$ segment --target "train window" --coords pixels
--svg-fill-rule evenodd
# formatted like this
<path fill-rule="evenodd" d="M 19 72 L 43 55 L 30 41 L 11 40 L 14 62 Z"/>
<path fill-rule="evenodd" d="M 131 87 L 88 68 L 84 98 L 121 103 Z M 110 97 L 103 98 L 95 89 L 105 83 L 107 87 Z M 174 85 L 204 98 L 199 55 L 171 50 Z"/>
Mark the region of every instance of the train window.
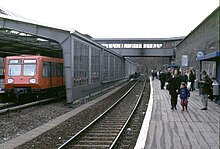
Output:
<path fill-rule="evenodd" d="M 43 75 L 42 73 L 43 78 L 51 77 L 50 76 L 50 63 L 48 62 L 43 62 L 43 72 L 42 70 Z"/>
<path fill-rule="evenodd" d="M 0 77 L 0 79 L 3 79 L 4 79 L 4 66 L 5 68 L 4 61 L 5 59 L 4 58 L 0 58 L 0 63 L 1 61 L 0 66 L 0 76 L 3 76 L 1 77 L 3 78 Z"/>
<path fill-rule="evenodd" d="M 20 76 L 21 74 L 21 60 L 9 60 L 9 68 L 8 75 L 11 76 Z"/>
<path fill-rule="evenodd" d="M 61 63 L 56 63 L 56 76 L 58 77 L 62 77 L 63 75 L 63 64 Z"/>
<path fill-rule="evenodd" d="M 23 75 L 26 76 L 35 76 L 36 74 L 36 64 L 24 64 L 24 70 Z"/>
<path fill-rule="evenodd" d="M 5 58 L 0 57 L 0 62 L 4 62 Z"/>
<path fill-rule="evenodd" d="M 24 60 L 24 63 L 27 64 L 35 64 L 36 62 L 36 60 Z"/>
<path fill-rule="evenodd" d="M 21 74 L 21 65 L 9 65 L 9 69 L 8 74 L 10 76 L 20 76 Z"/>
<path fill-rule="evenodd" d="M 23 75 L 26 76 L 35 76 L 36 74 L 36 60 L 24 60 L 24 66 Z"/>
<path fill-rule="evenodd" d="M 19 60 L 9 60 L 9 64 L 21 64 L 21 61 Z"/>

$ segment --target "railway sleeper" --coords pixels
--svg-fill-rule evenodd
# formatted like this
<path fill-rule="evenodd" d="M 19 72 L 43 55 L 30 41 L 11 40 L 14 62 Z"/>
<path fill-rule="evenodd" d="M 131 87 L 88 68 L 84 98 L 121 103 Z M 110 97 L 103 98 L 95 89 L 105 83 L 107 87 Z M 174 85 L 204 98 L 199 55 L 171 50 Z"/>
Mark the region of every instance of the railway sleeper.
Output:
<path fill-rule="evenodd" d="M 113 140 L 115 137 L 116 136 L 112 137 L 110 136 L 106 137 L 100 136 L 96 136 L 88 137 L 90 136 L 87 136 L 83 137 L 83 139 L 90 140 L 94 140 L 95 139 L 107 141 L 108 140 Z"/>
<path fill-rule="evenodd" d="M 109 133 L 107 132 L 114 133 L 118 133 L 120 131 L 118 130 L 106 130 L 96 129 L 98 130 L 93 130 L 90 132 L 94 133 L 92 132 L 97 133 L 106 133 L 104 132 Z"/>
<path fill-rule="evenodd" d="M 111 141 L 113 140 L 109 141 L 95 140 L 84 140 L 84 139 L 80 141 L 75 144 L 82 144 L 80 145 L 85 144 L 85 145 L 89 144 L 92 145 L 90 144 L 95 145 L 109 145 L 113 142 Z"/>
<path fill-rule="evenodd" d="M 114 125 L 120 126 L 123 126 L 124 122 L 125 121 L 121 122 L 112 122 L 108 121 L 110 122 L 101 122 L 103 123 L 99 125 L 103 126 Z"/>
<path fill-rule="evenodd" d="M 96 148 L 94 149 L 100 149 L 98 148 L 102 149 L 107 148 L 105 149 L 109 148 L 109 145 L 74 145 L 75 148 L 81 148 L 92 149 Z"/>
<path fill-rule="evenodd" d="M 126 149 L 131 148 L 130 145 L 123 144 L 121 147 L 121 149 Z"/>
<path fill-rule="evenodd" d="M 98 126 L 94 127 L 95 130 L 99 129 L 106 130 L 121 130 L 121 128 L 117 127 L 99 127 Z"/>
<path fill-rule="evenodd" d="M 96 132 L 98 133 L 89 133 L 85 136 L 91 136 L 89 137 L 97 136 L 95 137 L 99 136 L 106 137 L 111 136 L 109 137 L 114 137 L 119 133 L 100 133 Z"/>
<path fill-rule="evenodd" d="M 105 117 L 105 120 L 114 121 L 112 120 L 116 121 L 115 120 L 119 121 L 123 121 L 128 120 L 126 118 L 122 117 Z"/>
<path fill-rule="evenodd" d="M 113 120 L 105 120 L 101 123 L 106 123 L 104 124 L 109 123 L 123 123 L 127 120 L 121 120 L 115 119 Z"/>

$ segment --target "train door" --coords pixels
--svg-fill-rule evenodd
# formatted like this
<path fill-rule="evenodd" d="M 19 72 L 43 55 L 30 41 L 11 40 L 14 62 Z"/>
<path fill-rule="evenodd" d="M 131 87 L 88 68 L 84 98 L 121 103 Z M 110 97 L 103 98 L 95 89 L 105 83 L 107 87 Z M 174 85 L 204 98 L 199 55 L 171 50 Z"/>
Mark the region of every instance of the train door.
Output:
<path fill-rule="evenodd" d="M 56 84 L 56 65 L 55 64 L 57 63 L 52 62 L 51 65 L 51 85 L 53 88 Z"/>
<path fill-rule="evenodd" d="M 43 76 L 42 74 L 43 77 L 43 81 L 42 79 L 43 85 L 44 88 L 48 88 L 52 87 L 52 76 L 51 78 L 52 74 L 51 62 L 43 62 Z"/>

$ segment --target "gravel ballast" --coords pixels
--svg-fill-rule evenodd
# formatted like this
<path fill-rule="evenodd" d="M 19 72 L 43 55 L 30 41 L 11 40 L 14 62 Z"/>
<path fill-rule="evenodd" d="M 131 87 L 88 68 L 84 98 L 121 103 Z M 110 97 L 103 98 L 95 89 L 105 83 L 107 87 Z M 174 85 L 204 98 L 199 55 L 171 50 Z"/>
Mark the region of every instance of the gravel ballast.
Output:
<path fill-rule="evenodd" d="M 68 112 L 72 110 L 73 109 L 69 108 L 65 105 L 65 101 L 61 101 L 63 102 L 52 103 L 47 105 L 37 106 L 32 107 L 11 113 L 9 117 L 7 114 L 1 115 L 0 116 L 0 143 L 2 143 L 6 141 L 16 137 L 43 124 L 44 124 L 53 119 Z"/>
<path fill-rule="evenodd" d="M 1 130 L 0 143 L 2 143 L 16 137 L 37 127 L 42 125 L 53 119 L 70 111 L 74 109 L 68 107 L 70 106 L 65 105 L 65 101 L 62 102 L 54 103 L 48 105 L 38 106 L 33 107 L 12 113 L 9 118 L 7 115 L 0 115 L 0 132 Z M 130 84 L 105 99 L 83 111 L 70 119 L 66 121 L 54 128 L 50 130 L 30 141 L 17 148 L 46 148 L 44 147 L 52 148 L 56 148 L 58 143 L 62 143 L 66 138 L 62 138 L 64 132 L 68 134 L 64 136 L 71 136 L 75 133 L 82 127 L 87 124 L 98 115 L 106 109 L 124 93 L 131 85 Z M 71 132 L 67 130 L 71 129 Z"/>

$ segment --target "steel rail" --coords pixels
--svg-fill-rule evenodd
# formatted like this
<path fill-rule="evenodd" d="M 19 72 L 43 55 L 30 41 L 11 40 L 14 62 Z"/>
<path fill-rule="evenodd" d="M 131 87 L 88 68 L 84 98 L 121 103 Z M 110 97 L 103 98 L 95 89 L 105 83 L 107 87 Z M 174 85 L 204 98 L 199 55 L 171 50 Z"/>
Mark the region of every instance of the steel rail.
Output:
<path fill-rule="evenodd" d="M 123 95 L 110 107 L 99 116 L 94 120 L 82 129 L 68 140 L 62 144 L 62 145 L 58 147 L 58 149 L 62 149 L 64 148 L 72 142 L 72 141 L 83 133 L 94 124 L 99 120 L 107 113 L 111 110 L 121 101 L 131 92 L 136 85 L 140 82 L 141 78 L 139 78 L 139 79 L 127 92 Z"/>
<path fill-rule="evenodd" d="M 9 108 L 15 105 L 14 103 L 6 102 L 4 103 L 0 103 L 1 105 L 0 106 L 0 110 L 4 109 Z"/>
<path fill-rule="evenodd" d="M 143 95 L 143 94 L 146 84 L 147 79 L 146 78 L 140 94 L 138 99 L 135 105 L 135 106 L 132 111 L 125 123 L 124 125 L 118 134 L 113 142 L 109 148 L 110 149 L 112 149 L 116 144 L 122 134 L 122 133 L 128 124 L 131 119 L 131 118 L 133 115 L 138 106 L 138 104 L 139 104 L 141 99 Z"/>

